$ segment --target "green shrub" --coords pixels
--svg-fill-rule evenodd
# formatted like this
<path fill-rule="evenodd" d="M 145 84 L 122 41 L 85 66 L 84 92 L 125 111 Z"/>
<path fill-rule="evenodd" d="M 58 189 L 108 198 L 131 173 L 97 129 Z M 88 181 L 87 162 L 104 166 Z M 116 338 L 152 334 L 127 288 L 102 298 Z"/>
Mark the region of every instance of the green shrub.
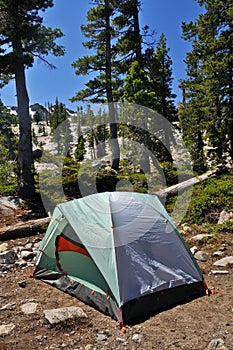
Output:
<path fill-rule="evenodd" d="M 0 184 L 0 195 L 7 196 L 13 196 L 17 194 L 18 184 L 16 183 L 9 183 L 5 184 Z"/>
<path fill-rule="evenodd" d="M 194 186 L 193 189 L 192 198 L 187 212 L 182 222 L 187 222 L 199 224 L 206 222 L 213 224 L 217 223 L 219 215 L 222 210 L 231 211 L 233 210 L 233 172 L 231 172 L 218 178 L 211 178 L 201 183 Z"/>
<path fill-rule="evenodd" d="M 4 162 L 4 164 L 0 164 L 0 195 L 15 195 L 17 191 L 18 186 L 17 182 L 17 178 L 14 172 L 15 171 L 15 167 L 13 163 L 9 162 Z"/>

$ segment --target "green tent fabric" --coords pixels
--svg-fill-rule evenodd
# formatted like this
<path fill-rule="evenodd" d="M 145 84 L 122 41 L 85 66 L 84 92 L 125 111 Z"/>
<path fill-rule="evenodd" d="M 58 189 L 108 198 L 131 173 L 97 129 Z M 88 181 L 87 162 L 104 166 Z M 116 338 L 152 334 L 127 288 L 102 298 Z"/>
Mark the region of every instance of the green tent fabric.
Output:
<path fill-rule="evenodd" d="M 157 196 L 132 192 L 106 192 L 92 195 L 60 204 L 55 209 L 49 226 L 40 246 L 36 259 L 36 266 L 34 277 L 56 287 L 118 320 L 122 324 L 132 323 L 148 315 L 172 306 L 206 294 L 206 286 L 201 272 L 189 249 Z"/>

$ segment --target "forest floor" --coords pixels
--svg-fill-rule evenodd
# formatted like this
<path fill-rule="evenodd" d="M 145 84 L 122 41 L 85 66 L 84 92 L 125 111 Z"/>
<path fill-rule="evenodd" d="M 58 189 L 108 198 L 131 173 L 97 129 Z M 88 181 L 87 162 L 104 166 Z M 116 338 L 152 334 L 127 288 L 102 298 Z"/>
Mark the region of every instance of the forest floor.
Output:
<path fill-rule="evenodd" d="M 32 271 L 33 260 L 19 266 L 15 263 L 8 271 L 0 272 L 0 327 L 9 326 L 8 331 L 0 337 L 0 350 L 35 350 L 39 349 L 96 350 L 122 349 L 129 350 L 142 349 L 170 350 L 174 349 L 189 350 L 218 349 L 233 350 L 233 266 L 228 266 L 224 268 L 229 274 L 214 274 L 210 271 L 222 269 L 213 266 L 214 262 L 221 259 L 213 254 L 221 248 L 224 256 L 233 256 L 232 233 L 223 233 L 211 241 L 194 241 L 193 237 L 198 233 L 198 225 L 192 230 L 183 234 L 184 238 L 190 247 L 196 245 L 198 250 L 209 254 L 209 259 L 205 262 L 198 262 L 209 288 L 216 290 L 216 294 L 202 297 L 187 303 L 162 312 L 149 318 L 142 323 L 128 327 L 125 334 L 117 327 L 116 322 L 110 318 L 66 294 L 36 279 L 24 277 Z M 72 320 L 52 327 L 45 318 L 44 310 L 68 306 L 79 306 L 86 314 L 88 318 Z M 7 251 L 15 252 L 19 246 L 32 248 L 37 245 L 44 235 L 42 234 L 30 237 L 20 238 L 0 243 L 7 245 Z M 36 309 L 31 313 L 26 313 L 22 306 L 29 303 L 36 305 Z M 27 217 L 26 213 L 21 212 L 18 216 L 18 221 L 22 216 Z M 0 226 L 6 226 L 6 220 L 1 219 Z"/>

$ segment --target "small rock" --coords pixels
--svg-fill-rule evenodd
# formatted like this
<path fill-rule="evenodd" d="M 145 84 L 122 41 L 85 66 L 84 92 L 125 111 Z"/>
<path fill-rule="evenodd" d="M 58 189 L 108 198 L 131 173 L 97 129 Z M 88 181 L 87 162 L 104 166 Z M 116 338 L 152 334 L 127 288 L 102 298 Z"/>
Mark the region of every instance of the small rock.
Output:
<path fill-rule="evenodd" d="M 6 265 L 14 264 L 15 262 L 15 258 L 12 252 L 9 251 L 5 251 L 5 252 L 0 253 L 0 264 L 8 264 Z"/>
<path fill-rule="evenodd" d="M 0 253 L 2 253 L 8 250 L 8 243 L 4 243 L 0 244 Z"/>
<path fill-rule="evenodd" d="M 105 334 L 99 333 L 98 333 L 96 337 L 98 341 L 103 341 L 107 340 L 107 336 Z"/>
<path fill-rule="evenodd" d="M 223 275 L 229 274 L 229 271 L 225 270 L 211 270 L 211 273 L 214 275 L 218 275 L 216 274 Z"/>
<path fill-rule="evenodd" d="M 39 335 L 35 337 L 36 340 L 40 342 L 42 342 L 44 339 L 42 335 Z"/>
<path fill-rule="evenodd" d="M 14 209 L 7 207 L 9 206 L 1 205 L 1 211 L 3 215 L 7 216 L 10 215 L 8 216 L 14 215 Z"/>
<path fill-rule="evenodd" d="M 27 262 L 24 260 L 19 260 L 15 262 L 15 265 L 19 267 L 23 267 L 27 266 Z"/>
<path fill-rule="evenodd" d="M 24 303 L 21 307 L 22 312 L 25 314 L 31 314 L 35 313 L 38 305 L 37 303 L 26 303 L 25 305 Z"/>
<path fill-rule="evenodd" d="M 8 207 L 10 205 L 12 208 L 17 208 L 18 206 L 22 201 L 23 200 L 16 196 L 8 196 L 7 199 L 9 204 L 8 203 Z"/>
<path fill-rule="evenodd" d="M 224 342 L 223 340 L 219 338 L 220 339 L 213 339 L 209 344 L 207 349 L 209 350 L 212 349 L 219 349 L 219 346 L 221 346 L 225 343 Z"/>
<path fill-rule="evenodd" d="M 19 287 L 24 288 L 26 287 L 26 281 L 22 281 L 18 282 Z"/>
<path fill-rule="evenodd" d="M 226 251 L 227 249 L 227 245 L 226 244 L 222 244 L 222 245 L 219 250 L 222 251 Z"/>
<path fill-rule="evenodd" d="M 117 336 L 116 341 L 121 342 L 125 342 L 125 339 L 123 338 L 118 337 Z"/>
<path fill-rule="evenodd" d="M 132 336 L 132 340 L 135 342 L 140 343 L 142 338 L 142 335 L 141 335 L 137 333 L 136 333 Z"/>
<path fill-rule="evenodd" d="M 91 344 L 87 344 L 84 349 L 87 350 L 93 350 L 93 345 Z"/>
<path fill-rule="evenodd" d="M 223 251 L 217 251 L 213 253 L 214 258 L 215 257 L 219 257 L 223 255 Z"/>
<path fill-rule="evenodd" d="M 221 224 L 233 218 L 233 213 L 225 211 L 224 209 L 220 214 L 218 222 L 218 224 Z"/>
<path fill-rule="evenodd" d="M 190 227 L 188 225 L 184 225 L 182 228 L 184 232 L 191 232 L 192 231 Z"/>
<path fill-rule="evenodd" d="M 7 273 L 12 267 L 12 265 L 1 264 L 0 262 L 0 272 Z"/>
<path fill-rule="evenodd" d="M 233 265 L 233 256 L 227 256 L 219 260 L 214 263 L 214 266 L 225 267 L 227 267 L 229 265 Z"/>
<path fill-rule="evenodd" d="M 82 318 L 87 319 L 87 315 L 84 312 L 80 307 L 63 307 L 65 308 L 52 309 L 48 310 L 44 310 L 44 313 L 45 317 L 49 322 L 52 326 L 53 326 L 57 324 L 73 318 Z"/>
<path fill-rule="evenodd" d="M 210 258 L 208 253 L 201 251 L 197 251 L 199 252 L 196 252 L 194 256 L 196 260 L 203 262 L 207 262 L 209 259 Z"/>
<path fill-rule="evenodd" d="M 27 251 L 25 250 L 20 252 L 22 253 L 20 254 L 22 259 L 27 260 L 34 258 L 35 254 L 31 251 Z"/>
<path fill-rule="evenodd" d="M 194 255 L 196 252 L 197 254 L 198 249 L 197 246 L 192 246 L 194 247 L 190 248 L 191 253 Z"/>
<path fill-rule="evenodd" d="M 202 241 L 204 239 L 211 238 L 214 236 L 211 234 L 199 234 L 197 235 L 193 237 L 192 236 L 192 240 L 197 241 Z"/>
<path fill-rule="evenodd" d="M 125 347 L 129 345 L 129 342 L 127 341 L 125 341 L 122 345 Z M 130 349 L 132 350 L 134 348 Z"/>
<path fill-rule="evenodd" d="M 32 249 L 32 243 L 27 243 L 24 248 L 26 249 L 24 250 L 28 250 Z"/>
<path fill-rule="evenodd" d="M 0 325 L 0 336 L 4 336 L 8 335 L 14 330 L 15 326 L 14 324 L 10 323 L 11 324 Z"/>

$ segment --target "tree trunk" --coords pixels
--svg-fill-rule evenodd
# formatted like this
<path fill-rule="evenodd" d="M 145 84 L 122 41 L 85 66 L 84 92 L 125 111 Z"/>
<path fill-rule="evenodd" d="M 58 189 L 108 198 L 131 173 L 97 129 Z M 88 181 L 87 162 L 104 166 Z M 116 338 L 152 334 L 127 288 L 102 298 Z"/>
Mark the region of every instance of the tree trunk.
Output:
<path fill-rule="evenodd" d="M 112 169 L 119 171 L 120 154 L 120 150 L 118 140 L 117 130 L 116 115 L 115 107 L 113 103 L 112 82 L 112 75 L 111 52 L 111 39 L 110 16 L 110 7 L 109 0 L 105 0 L 105 11 L 106 33 L 106 90 L 109 112 L 110 135 L 110 140 L 112 152 Z"/>
<path fill-rule="evenodd" d="M 139 7 L 138 0 L 134 0 L 132 5 L 133 9 L 132 8 L 133 16 L 134 35 L 135 46 L 136 60 L 136 62 L 137 60 L 141 69 L 143 68 L 142 49 L 142 43 L 140 31 L 139 20 Z"/>
<path fill-rule="evenodd" d="M 20 38 L 16 33 L 15 38 L 13 45 L 13 49 L 15 53 L 18 58 L 15 62 L 14 66 L 16 87 L 17 99 L 18 112 L 19 124 L 19 141 L 18 152 L 19 176 L 19 187 L 18 192 L 20 197 L 24 199 L 30 199 L 34 198 L 35 194 L 34 178 L 33 173 L 33 162 L 32 145 L 31 124 L 31 120 L 29 112 L 29 100 L 27 91 L 26 87 L 25 70 L 24 65 L 22 62 L 23 52 Z"/>
<path fill-rule="evenodd" d="M 140 30 L 139 19 L 139 4 L 138 0 L 134 0 L 132 4 L 133 22 L 134 34 L 134 38 L 135 50 L 136 60 L 139 64 L 140 69 L 144 69 L 142 54 L 142 42 Z M 150 173 L 150 162 L 148 150 L 148 143 L 147 122 L 147 118 L 144 118 L 146 119 L 142 121 L 142 127 L 138 129 L 138 133 L 140 137 L 140 143 L 146 148 L 142 148 L 142 152 L 140 162 L 140 166 L 143 172 L 143 173 L 148 174 Z"/>
<path fill-rule="evenodd" d="M 230 69 L 229 76 L 229 113 L 228 126 L 229 140 L 229 144 L 231 160 L 233 161 L 233 58 L 232 37 L 233 36 L 231 35 L 229 37 L 230 42 L 229 43 L 230 52 L 229 57 L 230 62 L 229 63 L 229 71 Z M 233 27 L 231 24 L 230 28 L 231 34 L 232 34 L 233 32 Z"/>

